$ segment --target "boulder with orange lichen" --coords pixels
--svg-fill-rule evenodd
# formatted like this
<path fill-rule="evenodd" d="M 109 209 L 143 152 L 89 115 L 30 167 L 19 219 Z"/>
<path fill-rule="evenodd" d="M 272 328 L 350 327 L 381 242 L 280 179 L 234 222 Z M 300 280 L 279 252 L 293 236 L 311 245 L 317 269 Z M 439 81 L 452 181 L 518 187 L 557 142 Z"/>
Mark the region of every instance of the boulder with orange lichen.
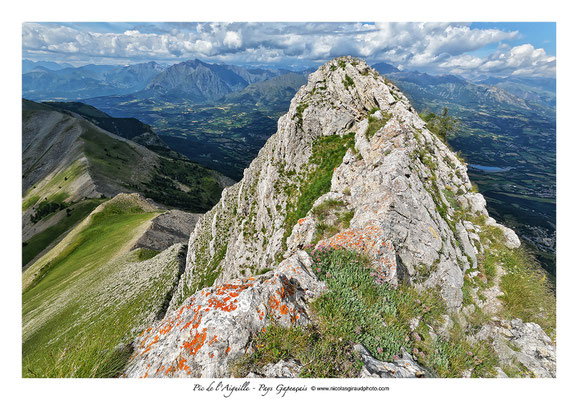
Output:
<path fill-rule="evenodd" d="M 134 342 L 135 351 L 124 374 L 125 377 L 224 377 L 229 375 L 229 363 L 246 352 L 252 336 L 262 331 L 273 322 L 284 326 L 309 324 L 308 302 L 319 296 L 325 289 L 325 284 L 317 279 L 310 269 L 312 262 L 308 254 L 300 251 L 280 264 L 275 270 L 260 276 L 233 280 L 224 284 L 203 289 L 192 296 L 179 308 L 166 315 L 164 319 L 147 328 Z"/>

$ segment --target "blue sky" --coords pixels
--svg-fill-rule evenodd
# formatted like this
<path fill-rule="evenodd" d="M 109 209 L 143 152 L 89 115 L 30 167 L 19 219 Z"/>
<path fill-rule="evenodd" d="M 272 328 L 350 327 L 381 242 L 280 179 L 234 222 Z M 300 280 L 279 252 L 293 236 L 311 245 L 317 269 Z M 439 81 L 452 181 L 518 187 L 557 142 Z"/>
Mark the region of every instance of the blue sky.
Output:
<path fill-rule="evenodd" d="M 553 22 L 500 22 L 494 23 L 488 22 L 478 23 L 471 23 L 471 28 L 488 29 L 499 29 L 509 31 L 517 31 L 521 34 L 518 39 L 514 39 L 509 43 L 513 46 L 522 45 L 526 43 L 530 43 L 536 48 L 543 48 L 548 55 L 556 56 L 556 24 Z M 498 46 L 487 46 L 486 50 L 493 48 Z"/>
<path fill-rule="evenodd" d="M 506 76 L 512 75 L 550 77 L 555 76 L 556 60 L 556 44 L 555 23 L 432 23 L 326 23 L 173 23 L 129 22 L 101 23 L 97 22 L 79 23 L 23 23 L 23 57 L 27 59 L 62 62 L 80 65 L 91 63 L 102 64 L 125 64 L 154 61 L 170 64 L 196 58 L 209 62 L 221 62 L 233 64 L 280 67 L 297 69 L 316 66 L 336 56 L 349 55 L 360 57 L 371 63 L 388 62 L 401 69 L 421 71 L 440 74 L 445 73 L 459 74 L 467 77 Z"/>

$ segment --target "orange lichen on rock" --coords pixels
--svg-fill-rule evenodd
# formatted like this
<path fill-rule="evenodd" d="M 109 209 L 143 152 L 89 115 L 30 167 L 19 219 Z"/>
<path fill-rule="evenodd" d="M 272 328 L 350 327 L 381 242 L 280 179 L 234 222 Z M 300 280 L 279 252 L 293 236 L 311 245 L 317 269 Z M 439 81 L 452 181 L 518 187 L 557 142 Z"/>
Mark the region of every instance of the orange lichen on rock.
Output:
<path fill-rule="evenodd" d="M 395 258 L 395 254 L 392 242 L 384 240 L 384 232 L 382 228 L 375 223 L 371 223 L 360 229 L 349 229 L 339 233 L 332 237 L 319 243 L 316 248 L 329 247 L 335 249 L 345 248 L 367 254 L 373 259 L 373 267 L 379 274 L 381 279 L 386 279 L 391 277 L 395 272 L 397 266 Z"/>
<path fill-rule="evenodd" d="M 217 336 L 215 335 L 210 341 L 208 344 L 210 346 L 216 342 L 218 342 Z"/>
<path fill-rule="evenodd" d="M 265 315 L 266 314 L 262 311 L 258 309 L 256 310 L 259 317 L 259 320 L 263 320 L 263 319 Z"/>
<path fill-rule="evenodd" d="M 350 248 L 365 253 L 371 253 L 376 251 L 381 238 L 383 234 L 383 231 L 378 225 L 371 224 L 359 229 L 349 229 L 339 233 L 332 237 L 318 244 L 318 247 L 322 246 L 336 248 Z"/>
<path fill-rule="evenodd" d="M 270 322 L 266 315 L 284 324 L 295 323 L 307 314 L 300 302 L 305 291 L 301 274 L 306 270 L 298 267 L 297 263 L 286 262 L 273 274 L 269 275 L 267 279 L 238 279 L 219 286 L 205 289 L 188 298 L 182 306 L 166 316 L 164 320 L 155 324 L 149 334 L 145 331 L 135 346 L 141 347 L 136 362 L 131 362 L 138 374 L 133 376 L 142 376 L 146 370 L 150 376 L 201 376 L 207 368 L 222 368 L 223 360 L 230 356 L 231 348 L 239 349 L 237 334 L 232 336 L 240 321 L 250 321 L 247 338 L 254 332 L 266 331 L 266 327 Z M 169 355 L 163 359 L 156 358 L 165 353 Z M 219 320 L 219 325 L 206 322 Z M 161 360 L 165 366 L 158 367 Z"/>
<path fill-rule="evenodd" d="M 184 343 L 183 343 L 182 347 L 185 349 L 189 350 L 190 354 L 192 355 L 196 355 L 196 354 L 201 348 L 204 344 L 207 334 L 206 332 L 207 328 L 204 328 L 202 332 L 202 333 L 195 332 L 193 339 Z"/>
<path fill-rule="evenodd" d="M 278 299 L 276 294 L 274 294 L 269 297 L 268 302 L 269 307 L 273 310 L 277 310 L 279 308 L 280 304 L 280 300 Z"/>
<path fill-rule="evenodd" d="M 187 361 L 183 358 L 181 358 L 178 363 L 177 365 L 177 369 L 179 370 L 188 369 L 188 366 L 184 363 Z"/>

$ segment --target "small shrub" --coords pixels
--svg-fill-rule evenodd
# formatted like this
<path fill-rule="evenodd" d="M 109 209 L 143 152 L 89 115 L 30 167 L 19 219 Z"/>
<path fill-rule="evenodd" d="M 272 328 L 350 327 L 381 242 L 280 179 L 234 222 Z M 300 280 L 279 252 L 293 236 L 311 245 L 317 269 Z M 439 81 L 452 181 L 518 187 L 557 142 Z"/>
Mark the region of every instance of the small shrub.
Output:
<path fill-rule="evenodd" d="M 318 219 L 323 220 L 328 217 L 331 212 L 336 208 L 340 208 L 345 207 L 345 203 L 340 200 L 329 199 L 317 206 L 312 210 L 313 215 Z"/>
<path fill-rule="evenodd" d="M 313 209 L 312 212 L 317 220 L 316 229 L 316 234 L 312 244 L 316 244 L 321 240 L 332 236 L 348 228 L 349 228 L 350 222 L 354 215 L 354 210 L 345 210 L 346 205 L 343 201 L 330 199 L 324 202 Z M 333 216 L 332 223 L 325 223 L 330 216 Z"/>
<path fill-rule="evenodd" d="M 303 114 L 304 110 L 308 107 L 308 103 L 304 102 L 302 102 L 297 106 L 296 111 L 297 125 L 300 127 L 302 127 L 303 119 Z"/>
<path fill-rule="evenodd" d="M 449 134 L 457 130 L 458 119 L 449 116 L 447 106 L 443 110 L 441 115 L 437 115 L 432 112 L 421 114 L 420 113 L 420 117 L 426 122 L 426 127 L 429 131 L 433 133 L 441 140 L 447 145 L 447 138 Z"/>
<path fill-rule="evenodd" d="M 350 76 L 346 74 L 345 76 L 345 80 L 344 78 L 343 83 L 346 89 L 350 88 L 348 87 L 353 87 L 355 86 L 355 82 L 353 80 Z"/>
<path fill-rule="evenodd" d="M 70 205 L 64 202 L 44 201 L 39 203 L 34 213 L 30 218 L 32 223 L 36 223 L 45 218 L 60 210 L 65 209 Z"/>
<path fill-rule="evenodd" d="M 379 129 L 386 125 L 386 124 L 391 118 L 391 114 L 387 113 L 386 112 L 382 119 L 378 119 L 372 116 L 373 113 L 370 112 L 368 119 L 369 124 L 365 134 L 367 140 L 371 140 L 371 139 Z"/>

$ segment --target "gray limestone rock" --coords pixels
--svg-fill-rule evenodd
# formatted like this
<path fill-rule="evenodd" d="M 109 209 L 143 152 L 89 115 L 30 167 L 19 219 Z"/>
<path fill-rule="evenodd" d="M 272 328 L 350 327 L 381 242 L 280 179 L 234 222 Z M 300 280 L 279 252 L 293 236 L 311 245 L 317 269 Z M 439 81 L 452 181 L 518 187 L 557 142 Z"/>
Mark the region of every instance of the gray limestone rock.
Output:
<path fill-rule="evenodd" d="M 138 240 L 133 247 L 133 249 L 140 248 L 146 248 L 161 251 L 177 243 L 187 243 L 188 239 L 198 220 L 202 214 L 195 214 L 186 212 L 179 210 L 170 210 L 154 218 L 148 228 Z"/>
<path fill-rule="evenodd" d="M 315 167 L 310 160 L 314 143 L 323 136 L 354 134 L 354 147 L 348 150 L 341 164 L 334 170 L 329 193 L 321 193 L 315 204 L 330 199 L 342 199 L 353 214 L 348 233 L 375 227 L 380 233 L 371 239 L 378 243 L 389 243 L 393 257 L 387 279 L 393 283 L 403 279 L 426 289 L 437 288 L 450 308 L 455 311 L 461 307 L 463 275 L 466 270 L 477 267 L 476 236 L 469 234 L 460 221 L 455 221 L 452 204 L 458 204 L 469 213 L 488 215 L 482 194 L 469 192 L 457 196 L 458 188 L 471 189 L 466 167 L 444 143 L 429 131 L 406 97 L 392 84 L 384 79 L 360 60 L 341 58 L 327 63 L 309 76 L 307 84 L 301 87 L 291 102 L 288 113 L 279 119 L 277 133 L 271 137 L 245 172 L 242 181 L 224 190 L 220 203 L 199 220 L 190 238 L 186 270 L 170 309 L 175 309 L 189 296 L 201 289 L 207 277 L 216 275 L 216 284 L 232 278 L 247 276 L 267 268 L 273 263 L 312 243 L 319 223 L 310 209 L 294 226 L 287 226 L 287 216 L 294 211 L 308 173 Z M 371 136 L 367 135 L 369 111 L 378 108 L 371 117 L 386 123 Z M 347 75 L 355 85 L 343 85 Z"/>
<path fill-rule="evenodd" d="M 264 367 L 257 373 L 251 373 L 247 375 L 247 378 L 298 378 L 302 368 L 302 366 L 293 360 L 281 360 L 275 364 L 269 364 Z"/>
<path fill-rule="evenodd" d="M 309 269 L 312 262 L 307 253 L 301 251 L 282 262 L 275 270 L 261 276 L 233 280 L 224 284 L 203 289 L 192 296 L 179 308 L 167 314 L 165 318 L 145 330 L 134 343 L 135 352 L 126 369 L 124 377 L 229 377 L 230 362 L 250 351 L 251 337 L 267 328 L 273 322 L 284 326 L 310 324 L 308 302 L 325 291 L 325 284 L 317 279 Z"/>
<path fill-rule="evenodd" d="M 410 354 L 406 351 L 402 349 L 402 357 L 395 357 L 394 362 L 387 362 L 379 361 L 372 356 L 362 344 L 356 344 L 353 349 L 360 355 L 363 365 L 359 378 L 409 378 L 432 377 L 430 373 L 413 360 Z"/>
<path fill-rule="evenodd" d="M 510 321 L 504 320 L 495 320 L 490 323 L 483 326 L 476 336 L 477 340 L 490 340 L 494 347 L 502 365 L 513 365 L 514 362 L 522 365 L 530 372 L 531 376 L 541 378 L 551 378 L 556 376 L 556 347 L 548 335 L 544 332 L 540 326 L 534 323 L 525 323 L 518 319 L 514 319 Z"/>

